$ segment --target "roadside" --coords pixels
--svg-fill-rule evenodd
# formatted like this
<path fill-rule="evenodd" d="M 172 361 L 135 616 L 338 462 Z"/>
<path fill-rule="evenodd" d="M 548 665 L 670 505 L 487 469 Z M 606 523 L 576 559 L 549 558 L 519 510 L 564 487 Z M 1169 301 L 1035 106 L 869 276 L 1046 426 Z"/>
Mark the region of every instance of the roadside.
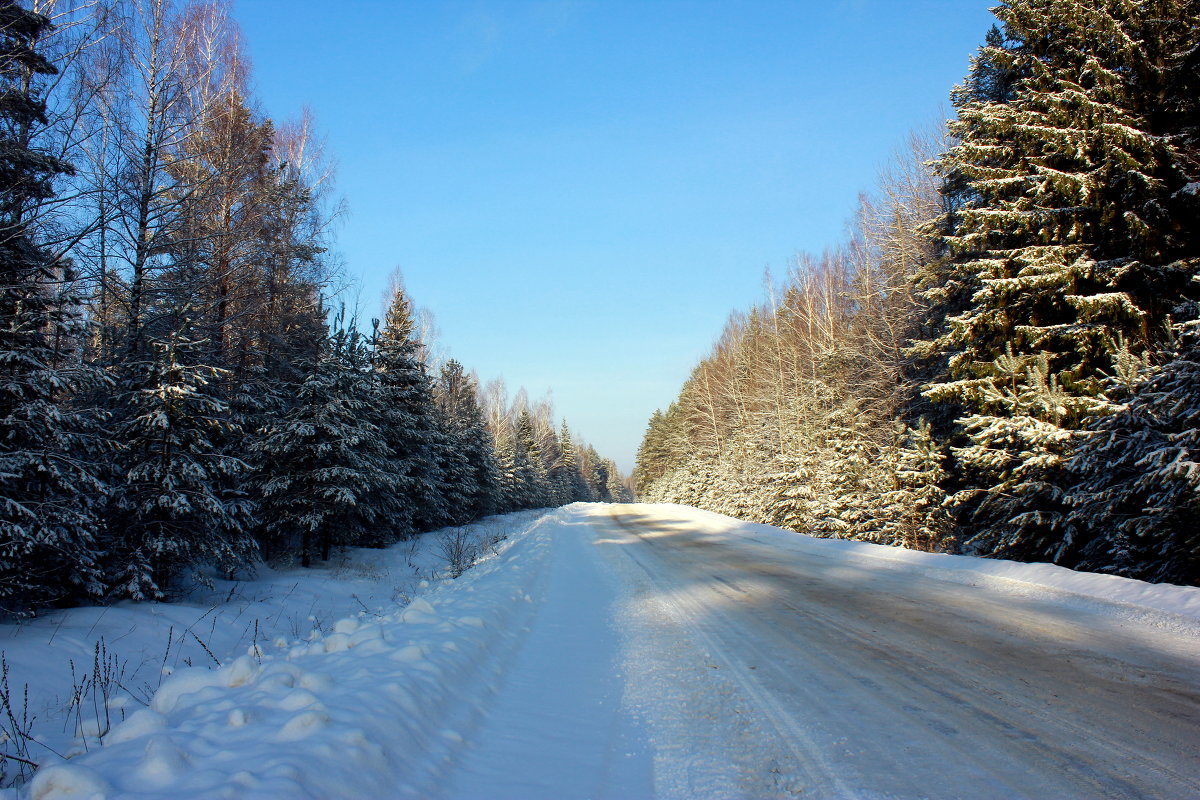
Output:
<path fill-rule="evenodd" d="M 369 629 L 387 620 L 418 598 L 438 591 L 476 557 L 491 562 L 548 512 L 534 511 L 489 518 L 465 527 L 434 532 L 384 550 L 352 549 L 313 569 L 263 569 L 252 581 L 214 581 L 211 589 L 199 587 L 172 603 L 130 603 L 56 611 L 34 619 L 0 625 L 0 650 L 7 665 L 6 708 L 0 712 L 0 732 L 5 752 L 46 765 L 87 754 L 128 737 L 131 727 L 121 725 L 156 703 L 158 694 L 179 683 L 243 679 L 247 669 L 253 670 L 308 650 L 341 647 L 348 628 Z M 33 770 L 11 758 L 3 764 L 9 782 Z M 16 789 L 0 790 L 0 796 L 18 796 Z"/>

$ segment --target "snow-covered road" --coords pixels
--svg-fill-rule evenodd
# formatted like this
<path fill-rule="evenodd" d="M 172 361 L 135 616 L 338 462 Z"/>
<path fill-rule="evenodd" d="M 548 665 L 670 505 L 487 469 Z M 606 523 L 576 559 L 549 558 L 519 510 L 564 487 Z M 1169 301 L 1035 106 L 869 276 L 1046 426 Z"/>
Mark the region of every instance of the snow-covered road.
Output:
<path fill-rule="evenodd" d="M 1051 567 L 920 553 L 853 542 L 821 540 L 677 506 L 576 504 L 514 529 L 500 551 L 458 579 L 434 585 L 407 607 L 366 611 L 264 654 L 241 658 L 218 670 L 186 670 L 166 681 L 148 707 L 114 729 L 101 748 L 40 771 L 22 796 L 45 800 L 79 797 L 560 799 L 577 798 L 1063 798 L 1200 797 L 1200 589 L 1159 586 Z"/>
<path fill-rule="evenodd" d="M 1008 579 L 967 583 L 953 564 L 940 575 L 923 566 L 870 558 L 871 549 L 792 536 L 671 507 L 613 507 L 609 522 L 597 520 L 596 552 L 631 588 L 616 617 L 630 633 L 625 671 L 631 706 L 642 711 L 655 746 L 655 789 L 667 796 L 944 797 L 1200 797 L 1200 642 L 1190 621 Z"/>
<path fill-rule="evenodd" d="M 1190 622 L 1010 579 L 964 582 L 961 570 L 897 563 L 841 547 L 675 507 L 617 506 L 583 508 L 557 538 L 545 602 L 484 726 L 472 737 L 445 795 L 452 798 L 805 797 L 1200 797 L 1200 646 Z"/>

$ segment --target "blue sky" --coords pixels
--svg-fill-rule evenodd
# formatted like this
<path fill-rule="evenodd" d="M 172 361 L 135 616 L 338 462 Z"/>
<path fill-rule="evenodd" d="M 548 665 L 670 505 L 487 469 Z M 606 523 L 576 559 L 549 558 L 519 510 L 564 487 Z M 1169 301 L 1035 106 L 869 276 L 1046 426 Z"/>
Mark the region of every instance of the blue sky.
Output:
<path fill-rule="evenodd" d="M 848 0 L 773 2 L 505 0 L 348 0 L 341 2 L 239 0 L 234 12 L 246 35 L 263 111 L 280 120 L 310 106 L 338 164 L 338 188 L 350 208 L 337 241 L 365 315 L 378 315 L 389 273 L 398 266 L 415 301 L 435 313 L 444 348 L 486 380 L 503 375 L 512 391 L 522 384 L 535 397 L 552 388 L 556 409 L 576 431 L 628 471 L 651 411 L 668 404 L 718 334 L 728 314 L 760 299 L 764 268 L 781 272 L 798 250 L 820 251 L 842 239 L 858 197 L 910 130 L 931 125 L 948 113 L 947 97 L 991 23 L 990 0 Z"/>

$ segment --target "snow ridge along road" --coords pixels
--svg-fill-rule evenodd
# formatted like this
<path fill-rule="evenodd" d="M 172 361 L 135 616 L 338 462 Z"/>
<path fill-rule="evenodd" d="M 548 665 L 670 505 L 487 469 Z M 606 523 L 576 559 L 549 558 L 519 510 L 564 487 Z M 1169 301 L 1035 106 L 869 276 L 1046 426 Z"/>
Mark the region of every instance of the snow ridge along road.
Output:
<path fill-rule="evenodd" d="M 41 771 L 22 794 L 43 800 L 83 797 L 709 798 L 1200 797 L 1200 589 L 1156 586 L 1051 567 L 917 553 L 852 542 L 820 540 L 678 506 L 576 504 L 552 513 L 510 539 L 496 556 L 390 613 L 351 618 L 279 653 L 174 675 L 147 708 L 115 729 L 101 749 Z"/>

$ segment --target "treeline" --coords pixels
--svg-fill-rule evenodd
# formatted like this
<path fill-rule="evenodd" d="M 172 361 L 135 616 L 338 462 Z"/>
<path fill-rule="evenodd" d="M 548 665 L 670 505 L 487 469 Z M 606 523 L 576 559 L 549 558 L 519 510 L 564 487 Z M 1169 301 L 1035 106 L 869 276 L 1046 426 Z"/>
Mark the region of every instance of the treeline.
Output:
<path fill-rule="evenodd" d="M 809 533 L 924 549 L 1039 561 L 1157 581 L 1200 583 L 1200 79 L 1200 4 L 1183 0 L 1008 0 L 994 10 L 999 20 L 951 97 L 957 113 L 942 136 L 916 137 L 862 203 L 850 241 L 832 253 L 799 257 L 783 285 L 747 314 L 734 314 L 710 356 L 698 365 L 671 407 L 651 418 L 633 477 L 643 499 L 685 503 Z"/>
<path fill-rule="evenodd" d="M 249 571 L 262 557 L 309 563 L 347 545 L 383 546 L 417 533 L 502 511 L 611 497 L 619 480 L 613 465 L 555 428 L 548 404 L 507 403 L 501 390 L 484 399 L 476 378 L 456 362 L 431 363 L 405 291 L 396 289 L 384 320 L 369 329 L 330 311 L 338 287 L 329 231 L 338 208 L 330 199 L 331 175 L 308 117 L 278 125 L 255 110 L 238 32 L 221 5 L 152 0 L 38 2 L 37 14 L 13 0 L 0 0 L 0 609 L 11 614 L 86 600 L 158 598 L 189 573 Z"/>

